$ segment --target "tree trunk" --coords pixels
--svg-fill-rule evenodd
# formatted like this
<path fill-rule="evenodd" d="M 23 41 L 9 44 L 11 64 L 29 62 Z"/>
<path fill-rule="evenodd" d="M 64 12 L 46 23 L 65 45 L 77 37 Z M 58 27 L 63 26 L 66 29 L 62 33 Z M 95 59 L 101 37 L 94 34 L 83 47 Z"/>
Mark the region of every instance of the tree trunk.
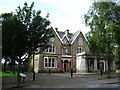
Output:
<path fill-rule="evenodd" d="M 111 70 L 110 69 L 111 65 L 109 55 L 107 59 L 108 63 L 108 78 L 111 78 L 110 73 L 111 75 Z"/>
<path fill-rule="evenodd" d="M 35 76 L 34 65 L 34 59 L 35 53 L 33 51 L 33 81 L 35 81 Z"/>
<path fill-rule="evenodd" d="M 3 69 L 4 73 L 6 70 L 6 61 L 7 63 L 6 59 L 4 65 Z"/>
<path fill-rule="evenodd" d="M 20 63 L 21 65 L 20 61 L 18 61 L 18 65 L 17 72 L 17 86 L 19 89 L 20 85 Z"/>

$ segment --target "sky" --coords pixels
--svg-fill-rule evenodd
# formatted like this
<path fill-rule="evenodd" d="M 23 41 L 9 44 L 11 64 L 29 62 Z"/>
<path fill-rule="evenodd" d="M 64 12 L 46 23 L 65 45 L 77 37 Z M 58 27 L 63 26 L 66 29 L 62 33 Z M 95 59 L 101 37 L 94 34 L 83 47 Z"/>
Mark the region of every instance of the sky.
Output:
<path fill-rule="evenodd" d="M 15 10 L 18 6 L 23 7 L 24 3 L 27 2 L 29 6 L 30 6 L 33 1 L 34 3 L 34 9 L 37 10 L 41 10 L 41 16 L 44 17 L 49 13 L 49 19 L 53 28 L 58 28 L 58 30 L 63 31 L 67 30 L 68 28 L 70 32 L 73 33 L 79 30 L 81 30 L 85 35 L 89 30 L 90 32 L 90 28 L 86 26 L 82 18 L 81 18 L 86 12 L 87 14 L 87 12 L 92 4 L 92 0 L 1 0 L 0 3 L 0 15 L 1 13 L 14 12 Z"/>

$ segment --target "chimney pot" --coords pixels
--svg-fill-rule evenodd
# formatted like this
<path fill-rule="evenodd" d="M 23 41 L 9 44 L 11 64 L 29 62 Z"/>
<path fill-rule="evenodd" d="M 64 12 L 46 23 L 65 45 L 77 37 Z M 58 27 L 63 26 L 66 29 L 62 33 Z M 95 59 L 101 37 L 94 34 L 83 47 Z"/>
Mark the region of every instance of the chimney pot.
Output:
<path fill-rule="evenodd" d="M 69 30 L 67 30 L 69 29 L 65 30 L 65 34 L 68 35 L 69 34 Z"/>
<path fill-rule="evenodd" d="M 58 28 L 55 28 L 56 31 L 58 31 Z"/>

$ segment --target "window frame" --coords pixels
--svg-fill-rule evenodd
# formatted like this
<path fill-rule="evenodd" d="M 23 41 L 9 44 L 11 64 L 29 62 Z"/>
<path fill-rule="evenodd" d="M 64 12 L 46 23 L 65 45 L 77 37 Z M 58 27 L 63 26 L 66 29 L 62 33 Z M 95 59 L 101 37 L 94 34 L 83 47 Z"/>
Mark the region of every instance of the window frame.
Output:
<path fill-rule="evenodd" d="M 48 53 L 56 53 L 56 46 L 54 45 L 50 45 L 49 47 L 45 49 L 45 52 Z"/>
<path fill-rule="evenodd" d="M 68 49 L 65 47 L 63 47 L 62 50 L 62 54 L 64 54 L 68 53 Z"/>
<path fill-rule="evenodd" d="M 82 38 L 79 38 L 78 41 L 78 45 L 83 45 L 83 43 L 84 43 Z"/>
<path fill-rule="evenodd" d="M 85 52 L 84 48 L 80 47 L 78 47 L 77 50 L 77 54 Z"/>
<path fill-rule="evenodd" d="M 44 57 L 44 68 L 57 68 L 57 61 L 55 57 Z M 45 60 L 47 60 L 47 64 L 46 64 L 46 61 Z M 50 61 L 50 62 L 49 62 Z M 47 66 L 46 66 L 47 65 Z"/>

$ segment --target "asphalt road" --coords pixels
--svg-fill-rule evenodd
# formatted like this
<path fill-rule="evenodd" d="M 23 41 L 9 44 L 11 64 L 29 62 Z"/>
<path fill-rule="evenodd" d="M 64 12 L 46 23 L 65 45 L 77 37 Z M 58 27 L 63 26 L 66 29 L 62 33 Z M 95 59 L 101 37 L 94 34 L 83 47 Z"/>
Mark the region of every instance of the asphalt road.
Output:
<path fill-rule="evenodd" d="M 32 79 L 32 74 L 27 74 L 27 76 L 24 83 L 22 81 L 21 86 L 21 88 L 81 88 L 85 89 L 96 88 L 116 88 L 116 90 L 119 86 L 118 74 L 111 74 L 112 78 L 108 79 L 107 76 L 107 74 L 102 75 L 104 76 L 96 75 L 79 75 L 77 74 L 72 77 L 71 78 L 70 73 L 62 73 L 50 74 L 50 75 L 46 73 L 47 74 L 43 74 L 40 73 L 36 74 L 36 79 L 34 82 Z M 17 81 L 16 77 L 3 77 L 2 80 L 2 86 L 3 90 L 5 88 L 12 88 L 12 90 L 15 86 L 16 88 L 16 81 Z"/>

